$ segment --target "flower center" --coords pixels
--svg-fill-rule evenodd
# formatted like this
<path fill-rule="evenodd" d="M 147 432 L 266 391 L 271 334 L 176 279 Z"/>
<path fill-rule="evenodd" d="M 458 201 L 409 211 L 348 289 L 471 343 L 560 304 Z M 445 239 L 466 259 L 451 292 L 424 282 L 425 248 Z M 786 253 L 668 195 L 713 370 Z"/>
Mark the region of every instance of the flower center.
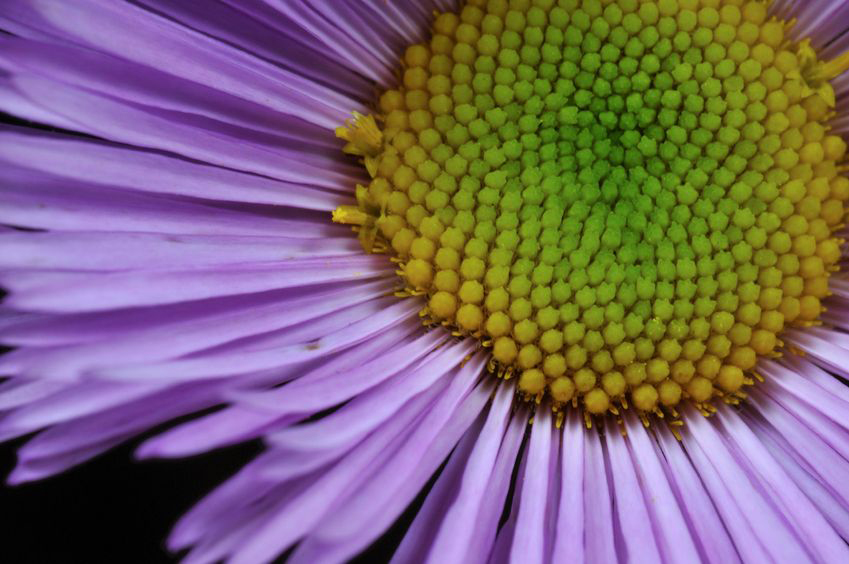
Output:
<path fill-rule="evenodd" d="M 357 225 L 366 250 L 387 250 L 395 256 L 410 293 L 427 295 L 423 316 L 492 347 L 493 369 L 502 376 L 517 375 L 519 391 L 537 401 L 547 394 L 556 407 L 570 402 L 595 415 L 632 405 L 642 413 L 668 411 L 687 399 L 707 413 L 714 398 L 736 403 L 752 380 L 758 356 L 776 356 L 784 327 L 815 323 L 842 251 L 833 231 L 843 220 L 849 181 L 841 175 L 847 145 L 826 126 L 836 101 L 828 81 L 849 66 L 843 58 L 828 64 L 819 62 L 807 42 L 792 42 L 786 35 L 789 23 L 767 18 L 767 2 L 688 0 L 509 0 L 468 1 L 458 12 L 437 15 L 430 42 L 406 49 L 400 85 L 380 96 L 378 121 L 358 115 L 337 133 L 349 141 L 347 151 L 363 156 L 373 181 L 357 189 L 359 206 L 337 209 L 334 220 Z"/>

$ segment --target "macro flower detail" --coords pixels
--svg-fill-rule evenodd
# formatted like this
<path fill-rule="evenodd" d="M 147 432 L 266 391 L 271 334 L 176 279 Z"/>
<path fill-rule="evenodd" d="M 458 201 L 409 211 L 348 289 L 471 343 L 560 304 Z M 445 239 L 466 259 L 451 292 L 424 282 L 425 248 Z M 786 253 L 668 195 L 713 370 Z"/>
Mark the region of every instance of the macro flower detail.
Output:
<path fill-rule="evenodd" d="M 437 15 L 431 40 L 406 48 L 401 85 L 380 96 L 382 136 L 373 117 L 358 116 L 340 135 L 352 141 L 347 150 L 363 157 L 373 181 L 358 188 L 359 216 L 341 207 L 333 221 L 358 225 L 365 249 L 387 249 L 399 258 L 403 277 L 411 294 L 426 293 L 425 316 L 492 345 L 493 372 L 518 378 L 519 391 L 539 401 L 545 392 L 557 410 L 570 403 L 596 415 L 632 406 L 644 414 L 677 417 L 676 405 L 687 398 L 708 415 L 715 399 L 736 403 L 754 382 L 756 358 L 775 355 L 784 326 L 807 326 L 818 319 L 830 274 L 841 258 L 840 239 L 832 232 L 842 224 L 849 180 L 839 175 L 847 144 L 824 125 L 836 98 L 828 80 L 843 72 L 846 58 L 823 64 L 809 44 L 785 37 L 785 21 L 768 19 L 766 3 L 680 6 L 678 2 L 541 2 L 522 11 L 502 1 Z"/>
<path fill-rule="evenodd" d="M 404 528 L 393 562 L 849 562 L 849 321 L 849 281 L 845 273 L 846 136 L 849 131 L 849 4 L 840 0 L 201 0 L 8 0 L 0 4 L 0 110 L 16 118 L 0 130 L 0 285 L 8 292 L 0 308 L 0 342 L 12 349 L 0 358 L 0 440 L 29 437 L 8 480 L 14 485 L 55 475 L 153 429 L 135 451 L 139 459 L 184 457 L 259 438 L 265 450 L 185 513 L 166 541 L 174 556 L 190 563 L 349 562 L 392 528 Z"/>

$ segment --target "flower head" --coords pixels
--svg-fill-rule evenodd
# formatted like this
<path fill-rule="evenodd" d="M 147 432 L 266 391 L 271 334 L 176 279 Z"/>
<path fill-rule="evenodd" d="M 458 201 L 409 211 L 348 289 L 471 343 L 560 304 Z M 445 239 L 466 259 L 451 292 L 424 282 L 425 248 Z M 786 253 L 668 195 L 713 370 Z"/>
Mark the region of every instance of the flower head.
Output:
<path fill-rule="evenodd" d="M 0 339 L 15 349 L 0 359 L 6 379 L 0 390 L 0 438 L 39 433 L 21 449 L 13 484 L 58 473 L 160 423 L 216 407 L 141 444 L 139 457 L 180 457 L 261 436 L 267 450 L 184 515 L 168 542 L 191 562 L 266 562 L 289 550 L 292 562 L 343 562 L 381 536 L 433 478 L 433 484 L 394 557 L 398 562 L 575 561 L 844 561 L 849 537 L 846 367 L 849 287 L 843 274 L 847 77 L 849 7 L 838 1 L 657 0 L 281 1 L 140 2 L 15 0 L 0 5 L 0 109 L 59 131 L 5 126 L 0 142 L 1 283 L 9 291 L 0 316 Z"/>
<path fill-rule="evenodd" d="M 737 402 L 752 383 L 757 356 L 774 356 L 784 325 L 808 325 L 820 316 L 820 300 L 828 295 L 828 278 L 840 257 L 840 238 L 832 232 L 844 219 L 844 200 L 830 188 L 848 182 L 839 175 L 847 144 L 823 125 L 835 98 L 829 80 L 844 70 L 844 59 L 822 63 L 808 42 L 793 42 L 780 19 L 768 20 L 766 3 L 726 4 L 684 11 L 676 2 L 616 3 L 535 4 L 523 10 L 505 3 L 472 4 L 436 17 L 433 38 L 405 50 L 402 84 L 380 96 L 384 136 L 363 116 L 341 132 L 349 140 L 370 129 L 368 150 L 358 147 L 373 179 L 360 198 L 361 217 L 341 207 L 334 221 L 358 225 L 372 242 L 376 231 L 402 263 L 402 275 L 410 291 L 428 293 L 424 316 L 492 344 L 493 371 L 518 376 L 518 390 L 530 397 L 548 396 L 556 408 L 570 403 L 596 415 L 632 406 L 644 414 L 675 412 L 687 399 L 707 413 L 714 399 Z"/>

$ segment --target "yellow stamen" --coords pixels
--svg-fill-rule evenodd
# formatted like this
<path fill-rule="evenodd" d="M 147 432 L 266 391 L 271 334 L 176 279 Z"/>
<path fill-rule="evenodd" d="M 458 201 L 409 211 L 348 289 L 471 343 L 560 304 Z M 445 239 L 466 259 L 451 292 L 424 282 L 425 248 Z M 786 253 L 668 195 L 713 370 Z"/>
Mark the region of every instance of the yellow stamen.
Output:
<path fill-rule="evenodd" d="M 849 69 L 849 51 L 846 52 L 831 60 L 822 64 L 819 75 L 824 80 L 831 80 L 837 77 L 841 74 Z"/>
<path fill-rule="evenodd" d="M 361 226 L 366 225 L 374 221 L 374 218 L 365 212 L 357 206 L 347 205 L 343 205 L 335 209 L 332 213 L 332 222 L 350 225 Z"/>
<path fill-rule="evenodd" d="M 800 63 L 801 74 L 804 78 L 806 83 L 804 94 L 808 95 L 816 93 L 822 98 L 829 108 L 834 108 L 836 104 L 836 97 L 833 87 L 829 82 L 849 69 L 849 50 L 828 62 L 818 60 L 815 49 L 810 44 L 810 39 L 805 39 L 798 44 L 797 51 L 797 56 Z"/>
<path fill-rule="evenodd" d="M 377 124 L 373 115 L 364 115 L 357 112 L 353 112 L 353 119 L 346 120 L 345 126 L 336 128 L 335 133 L 338 138 L 348 141 L 348 144 L 343 149 L 346 153 L 364 156 L 374 156 L 379 154 L 383 141 L 383 135 Z"/>

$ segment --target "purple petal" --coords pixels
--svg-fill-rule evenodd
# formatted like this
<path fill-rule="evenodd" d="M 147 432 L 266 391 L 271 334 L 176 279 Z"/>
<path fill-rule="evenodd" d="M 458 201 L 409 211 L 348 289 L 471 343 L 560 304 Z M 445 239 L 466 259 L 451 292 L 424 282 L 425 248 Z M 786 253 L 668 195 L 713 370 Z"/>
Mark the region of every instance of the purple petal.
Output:
<path fill-rule="evenodd" d="M 278 205 L 326 211 L 330 211 L 339 205 L 353 201 L 350 195 L 337 195 L 306 185 L 289 183 L 188 161 L 174 157 L 112 144 L 99 143 L 68 136 L 35 132 L 18 128 L 2 128 L 0 132 L 0 160 L 56 178 L 72 179 L 86 185 L 123 188 L 154 194 L 172 194 L 201 199 Z"/>
<path fill-rule="evenodd" d="M 431 353 L 414 368 L 354 397 L 349 403 L 335 412 L 317 421 L 282 430 L 270 435 L 268 439 L 273 446 L 285 450 L 307 450 L 328 448 L 340 444 L 350 443 L 369 433 L 393 416 L 398 408 L 414 396 L 431 387 L 442 387 L 446 376 L 452 372 L 472 350 L 475 344 L 467 340 L 459 344 L 445 346 Z"/>
<path fill-rule="evenodd" d="M 357 240 L 350 237 L 346 238 L 313 240 L 278 237 L 255 237 L 141 234 L 115 234 L 104 240 L 101 233 L 76 232 L 18 233 L 0 233 L 0 268 L 13 269 L 67 269 L 101 271 L 140 270 L 167 268 L 236 265 L 248 266 L 252 264 L 285 260 L 362 255 L 362 248 Z"/>
<path fill-rule="evenodd" d="M 0 194 L 0 220 L 10 225 L 40 229 L 79 231 L 93 231 L 102 233 L 135 232 L 178 234 L 253 235 L 279 236 L 284 233 L 289 237 L 339 236 L 350 231 L 342 226 L 300 218 L 287 218 L 278 207 L 273 215 L 270 208 L 242 210 L 229 209 L 221 205 L 100 186 L 96 187 L 76 181 L 47 176 L 10 165 L 0 167 L 0 180 L 5 185 Z"/>
<path fill-rule="evenodd" d="M 561 450 L 561 463 L 558 517 L 554 533 L 554 541 L 552 562 L 563 562 L 567 558 L 573 558 L 577 561 L 584 560 L 584 502 L 583 493 L 584 471 L 584 434 L 582 430 L 583 423 L 575 410 L 570 410 L 563 423 Z"/>
<path fill-rule="evenodd" d="M 547 537 L 546 509 L 552 498 L 550 488 L 555 486 L 549 472 L 551 463 L 553 426 L 549 406 L 543 406 L 536 411 L 533 422 L 527 456 L 527 466 L 523 481 L 515 486 L 520 500 L 516 526 L 516 532 L 512 540 L 510 556 L 511 560 L 532 563 L 543 563 L 549 560 L 548 550 L 550 546 Z"/>
<path fill-rule="evenodd" d="M 470 538 L 474 530 L 467 525 L 473 522 L 480 509 L 507 426 L 513 398 L 513 388 L 509 386 L 501 386 L 497 391 L 479 438 L 467 462 L 456 498 L 445 511 L 439 530 L 432 544 L 428 549 L 427 560 L 437 562 L 463 562 L 470 547 Z"/>
<path fill-rule="evenodd" d="M 745 536 L 752 533 L 729 498 L 718 498 L 716 507 L 712 501 L 711 492 L 727 496 L 727 490 L 721 487 L 712 468 L 700 473 L 697 467 L 701 453 L 697 445 L 688 446 L 686 450 L 669 429 L 661 427 L 655 431 L 659 456 L 663 456 L 667 465 L 666 469 L 669 480 L 674 485 L 677 501 L 705 561 L 718 564 L 738 562 L 743 558 L 767 558 L 756 541 Z M 733 532 L 738 542 L 743 543 L 742 550 L 738 551 L 729 535 L 729 530 Z M 723 510 L 721 516 L 717 506 L 721 506 Z"/>
<path fill-rule="evenodd" d="M 305 117 L 332 128 L 348 115 L 356 102 L 328 88 L 247 54 L 226 44 L 136 6 L 97 0 L 83 0 L 73 3 L 61 3 L 33 0 L 27 3 L 31 11 L 25 17 L 25 22 L 52 35 L 68 38 L 105 52 L 188 79 L 283 112 Z M 0 12 L 15 22 L 15 10 L 10 6 Z M 127 29 L 134 29 L 132 34 L 119 32 Z"/>
<path fill-rule="evenodd" d="M 730 442 L 735 445 L 739 456 L 747 461 L 750 475 L 755 474 L 763 485 L 771 494 L 770 498 L 780 511 L 796 530 L 797 535 L 818 561 L 826 562 L 849 561 L 849 548 L 846 544 L 830 526 L 817 509 L 769 454 L 767 450 L 741 418 L 731 408 L 720 408 L 717 415 Z"/>
<path fill-rule="evenodd" d="M 290 182 L 303 183 L 341 190 L 363 180 L 362 168 L 345 163 L 341 158 L 329 158 L 318 155 L 305 160 L 298 150 L 277 144 L 271 144 L 255 135 L 250 137 L 244 129 L 196 116 L 134 104 L 30 75 L 13 75 L 12 88 L 24 98 L 33 100 L 61 118 L 45 120 L 52 125 L 67 126 L 71 124 L 73 129 L 119 142 L 172 152 L 183 156 L 234 169 L 263 175 Z M 45 117 L 21 114 L 23 118 L 40 119 Z M 196 142 L 201 137 L 204 143 Z"/>
<path fill-rule="evenodd" d="M 627 441 L 621 434 L 615 422 L 608 420 L 605 429 L 605 440 L 619 529 L 626 554 L 619 555 L 621 560 L 644 560 L 648 562 L 661 562 L 660 555 L 652 528 L 652 521 L 647 508 L 647 501 L 644 496 L 629 450 Z"/>
<path fill-rule="evenodd" d="M 784 440 L 782 435 L 757 421 L 748 421 L 750 425 L 773 457 L 781 466 L 794 482 L 817 507 L 838 533 L 845 539 L 849 534 L 849 510 L 844 495 L 836 493 L 846 482 L 846 477 L 842 476 L 837 482 L 822 476 L 835 467 L 816 468 L 798 455 L 800 451 L 791 446 Z M 844 467 L 844 461 L 839 461 L 835 469 Z M 825 446 L 824 452 L 829 451 Z M 838 469 L 838 473 L 845 473 Z"/>
<path fill-rule="evenodd" d="M 40 311 L 69 312 L 92 311 L 165 304 L 223 296 L 259 292 L 352 280 L 367 280 L 390 275 L 392 267 L 381 257 L 368 255 L 337 258 L 330 264 L 324 259 L 305 259 L 269 262 L 240 269 L 210 268 L 153 269 L 138 271 L 103 273 L 22 270 L 12 273 L 1 273 L 0 280 L 12 293 L 6 304 L 16 308 Z"/>
<path fill-rule="evenodd" d="M 269 561 L 278 553 L 309 532 L 340 501 L 340 497 L 355 490 L 372 472 L 386 462 L 404 443 L 411 427 L 412 420 L 402 417 L 392 418 L 342 460 L 331 468 L 318 474 L 313 482 L 290 500 L 270 511 L 268 517 L 253 527 L 248 539 L 238 547 L 229 560 L 235 564 Z M 418 415 L 417 410 L 410 410 L 410 415 Z"/>
<path fill-rule="evenodd" d="M 222 378 L 314 360 L 335 352 L 361 343 L 415 313 L 421 307 L 411 300 L 399 302 L 396 298 L 372 301 L 308 323 L 298 330 L 290 330 L 281 335 L 273 335 L 236 348 L 197 358 L 178 359 L 172 361 L 109 369 L 99 373 L 100 377 L 122 380 L 151 380 L 156 379 L 186 381 L 214 378 Z"/>
<path fill-rule="evenodd" d="M 699 561 L 701 558 L 692 539 L 691 534 L 664 470 L 667 461 L 656 451 L 653 441 L 639 419 L 633 413 L 629 413 L 623 418 L 627 437 L 627 444 L 638 477 L 646 508 L 650 512 L 654 532 L 653 536 L 664 559 L 673 562 Z M 611 449 L 611 461 L 613 456 Z"/>
<path fill-rule="evenodd" d="M 583 495 L 585 524 L 584 541 L 587 561 L 596 563 L 613 562 L 617 559 L 614 537 L 613 494 L 606 467 L 601 439 L 596 429 L 586 430 L 579 425 L 575 432 L 584 433 Z"/>
<path fill-rule="evenodd" d="M 95 339 L 91 342 L 70 346 L 23 348 L 12 352 L 0 359 L 0 367 L 11 373 L 36 375 L 41 378 L 60 379 L 77 379 L 88 373 L 109 367 L 139 363 L 143 364 L 180 358 L 189 354 L 222 347 L 229 343 L 245 343 L 249 338 L 284 333 L 291 327 L 289 334 L 297 340 L 297 333 L 310 332 L 310 321 L 325 318 L 325 322 L 335 320 L 333 328 L 352 321 L 351 314 L 359 310 L 344 311 L 346 307 L 357 306 L 381 297 L 388 288 L 383 282 L 361 284 L 356 286 L 326 287 L 324 291 L 279 293 L 255 298 L 252 302 L 231 302 L 227 304 L 204 303 L 193 315 L 162 319 L 163 312 L 151 312 L 149 325 L 144 323 L 134 331 L 116 331 L 112 339 Z M 192 310 L 169 310 L 168 315 Z M 109 331 L 108 323 L 103 329 Z M 368 305 L 364 311 L 371 311 Z"/>
<path fill-rule="evenodd" d="M 384 464 L 373 472 L 366 483 L 351 494 L 293 554 L 293 562 L 312 562 L 315 558 L 344 561 L 357 553 L 380 535 L 404 510 L 464 434 L 476 436 L 476 427 L 466 431 L 484 408 L 491 395 L 491 384 L 485 383 L 473 387 L 478 381 L 485 359 L 479 354 L 452 376 L 449 387 L 427 414 L 418 424 L 406 443 Z"/>
<path fill-rule="evenodd" d="M 367 342 L 331 357 L 324 358 L 320 365 L 302 374 L 283 388 L 264 391 L 244 391 L 227 394 L 235 404 L 221 411 L 177 427 L 142 444 L 138 456 L 186 456 L 242 440 L 254 438 L 268 430 L 302 418 L 305 414 L 316 413 L 340 404 L 406 367 L 408 363 L 395 361 L 396 357 L 412 363 L 428 352 L 437 340 L 433 334 L 404 345 L 403 341 L 411 336 L 410 322 L 391 327 Z M 358 367 L 359 377 L 350 377 L 351 366 Z"/>
<path fill-rule="evenodd" d="M 685 411 L 687 450 L 693 459 L 699 473 L 709 490 L 743 559 L 747 561 L 761 550 L 770 555 L 767 559 L 775 561 L 807 561 L 811 558 L 785 520 L 759 491 L 757 483 L 734 457 L 712 422 L 693 410 Z M 765 561 L 762 555 L 750 561 Z M 742 517 L 749 526 L 744 527 L 740 521 Z M 750 532 L 745 532 L 751 526 Z"/>

